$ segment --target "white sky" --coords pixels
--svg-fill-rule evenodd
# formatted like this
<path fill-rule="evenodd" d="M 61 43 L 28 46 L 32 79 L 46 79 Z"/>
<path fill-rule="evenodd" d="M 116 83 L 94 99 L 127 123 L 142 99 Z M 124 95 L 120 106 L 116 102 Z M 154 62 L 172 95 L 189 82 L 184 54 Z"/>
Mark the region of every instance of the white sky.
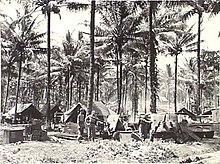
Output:
<path fill-rule="evenodd" d="M 77 40 L 78 32 L 79 30 L 89 32 L 89 28 L 81 24 L 85 22 L 85 20 L 89 21 L 90 19 L 90 14 L 89 10 L 87 11 L 74 12 L 70 12 L 64 7 L 62 7 L 61 10 L 61 20 L 58 15 L 52 14 L 51 19 L 51 41 L 52 45 L 60 45 L 65 38 L 65 35 L 67 31 L 68 30 L 73 33 L 74 36 Z M 201 48 L 207 49 L 210 50 L 220 50 L 220 39 L 218 36 L 218 34 L 220 30 L 220 14 L 214 17 L 210 18 L 209 19 L 207 14 L 205 14 L 204 19 L 202 26 L 203 32 L 202 30 L 201 39 L 205 39 L 205 42 L 201 44 Z M 166 64 L 171 64 L 171 66 L 174 65 L 174 61 L 173 57 L 159 57 L 158 65 L 160 65 L 161 69 L 164 69 Z M 10 12 L 8 7 L 0 7 L 3 13 L 7 14 L 13 17 L 15 17 L 16 12 L 12 8 L 17 8 L 16 3 L 12 3 L 10 6 Z M 45 16 L 40 14 L 42 13 L 38 11 L 39 16 L 38 19 L 42 21 L 38 29 L 44 33 L 47 29 L 47 21 Z M 197 22 L 197 16 L 193 16 L 195 17 L 190 18 L 188 22 L 189 26 Z M 180 66 L 182 61 L 184 57 L 183 56 L 179 56 L 179 62 Z M 195 33 L 197 30 L 197 25 L 194 26 Z M 96 15 L 96 22 L 99 19 Z M 195 54 L 190 54 L 196 56 L 196 52 Z"/>

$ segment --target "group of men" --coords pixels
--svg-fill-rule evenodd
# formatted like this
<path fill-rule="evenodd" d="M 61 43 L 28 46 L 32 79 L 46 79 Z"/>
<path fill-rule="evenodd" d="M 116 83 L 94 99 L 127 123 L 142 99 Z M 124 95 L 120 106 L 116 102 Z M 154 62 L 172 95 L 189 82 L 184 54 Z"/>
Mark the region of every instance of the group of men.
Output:
<path fill-rule="evenodd" d="M 100 121 L 100 119 L 96 116 L 96 112 L 93 110 L 92 110 L 90 115 L 89 113 L 86 117 L 86 111 L 82 108 L 80 108 L 80 111 L 77 118 L 78 130 L 78 141 L 81 142 L 83 134 L 86 125 L 88 129 L 88 140 L 90 141 L 94 141 L 96 136 L 96 126 Z M 138 132 L 139 130 L 139 135 L 141 138 L 145 140 L 147 137 L 151 128 L 151 122 L 148 115 L 143 116 L 145 117 L 140 117 L 139 119 L 138 128 L 139 126 Z M 107 139 L 110 134 L 108 133 L 112 132 L 108 129 L 109 130 L 106 130 Z M 105 135 L 105 128 L 103 128 L 103 135 Z M 108 127 L 109 129 L 109 126 L 105 126 Z M 113 136 L 114 138 L 114 135 Z"/>
<path fill-rule="evenodd" d="M 77 116 L 78 132 L 78 139 L 79 141 L 82 140 L 82 136 L 85 128 L 85 124 L 88 128 L 88 140 L 90 141 L 94 141 L 95 139 L 96 134 L 95 130 L 95 126 L 96 126 L 98 120 L 100 120 L 96 117 L 95 112 L 94 110 L 90 112 L 92 113 L 87 116 L 86 117 L 85 110 L 82 108 L 80 108 L 80 112 L 78 116 Z"/>

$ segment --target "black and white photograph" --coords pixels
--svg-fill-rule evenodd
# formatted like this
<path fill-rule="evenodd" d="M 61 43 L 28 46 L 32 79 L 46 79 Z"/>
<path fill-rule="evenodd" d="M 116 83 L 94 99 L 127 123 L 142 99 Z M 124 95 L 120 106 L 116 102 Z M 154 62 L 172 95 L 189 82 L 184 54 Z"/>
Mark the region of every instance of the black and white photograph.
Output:
<path fill-rule="evenodd" d="M 0 163 L 5 164 L 78 163 L 98 163 L 103 164 L 134 163 L 159 164 L 164 163 L 220 164 L 220 0 L 95 0 L 0 0 L 0 31 L 1 76 L 0 149 Z"/>

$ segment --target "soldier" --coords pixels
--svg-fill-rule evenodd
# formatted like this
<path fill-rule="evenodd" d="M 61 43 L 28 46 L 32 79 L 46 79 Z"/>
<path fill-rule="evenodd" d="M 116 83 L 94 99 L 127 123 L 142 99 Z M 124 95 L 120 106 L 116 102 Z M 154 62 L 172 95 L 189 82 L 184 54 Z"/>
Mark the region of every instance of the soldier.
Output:
<path fill-rule="evenodd" d="M 95 126 L 97 122 L 98 119 L 95 115 L 95 111 L 93 110 L 90 115 L 87 116 L 85 120 L 85 121 L 88 126 L 88 140 L 90 141 L 94 141 L 96 135 L 95 132 Z"/>
<path fill-rule="evenodd" d="M 80 108 L 80 112 L 78 116 L 77 117 L 78 131 L 78 140 L 79 142 L 82 138 L 83 133 L 85 128 L 85 118 L 84 109 L 82 108 Z"/>
<path fill-rule="evenodd" d="M 142 119 L 140 116 L 139 123 L 139 133 L 140 137 L 143 137 L 144 141 L 147 137 L 148 132 L 149 133 L 151 126 L 151 122 L 149 118 L 149 116 L 147 113 Z"/>

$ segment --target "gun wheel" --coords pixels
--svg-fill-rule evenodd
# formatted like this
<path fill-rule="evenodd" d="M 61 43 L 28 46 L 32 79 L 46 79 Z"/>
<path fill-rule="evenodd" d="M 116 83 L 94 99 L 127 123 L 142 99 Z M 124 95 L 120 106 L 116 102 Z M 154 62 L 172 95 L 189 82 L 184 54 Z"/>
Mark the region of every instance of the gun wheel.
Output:
<path fill-rule="evenodd" d="M 176 142 L 180 144 L 186 143 L 189 139 L 189 135 L 185 132 L 180 133 L 177 137 Z"/>

